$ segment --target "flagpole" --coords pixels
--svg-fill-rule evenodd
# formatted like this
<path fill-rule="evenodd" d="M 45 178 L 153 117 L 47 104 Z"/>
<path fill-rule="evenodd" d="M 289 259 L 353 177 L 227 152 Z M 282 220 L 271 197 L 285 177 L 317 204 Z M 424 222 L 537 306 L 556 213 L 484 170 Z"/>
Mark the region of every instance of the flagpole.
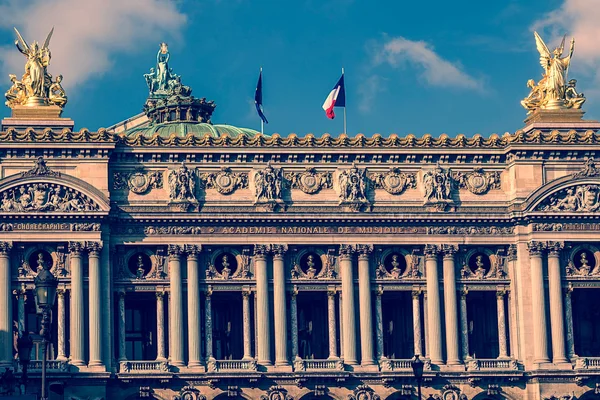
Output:
<path fill-rule="evenodd" d="M 347 130 L 346 113 L 346 105 L 344 105 L 343 110 L 343 133 L 346 134 L 347 134 Z M 342 73 L 342 77 L 344 74 L 344 67 L 342 67 L 341 71 Z M 344 87 L 345 85 L 345 80 L 344 82 Z"/>
<path fill-rule="evenodd" d="M 260 118 L 261 120 L 261 135 L 264 135 L 264 122 L 262 118 Z M 261 85 L 261 92 L 262 90 L 262 66 L 260 67 Z M 264 110 L 264 106 L 261 104 L 262 109 Z"/>

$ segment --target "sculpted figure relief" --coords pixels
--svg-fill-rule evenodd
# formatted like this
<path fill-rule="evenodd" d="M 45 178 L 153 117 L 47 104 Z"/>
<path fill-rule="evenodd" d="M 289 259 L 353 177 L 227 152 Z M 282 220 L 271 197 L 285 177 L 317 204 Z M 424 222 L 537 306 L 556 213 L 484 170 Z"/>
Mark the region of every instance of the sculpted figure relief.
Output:
<path fill-rule="evenodd" d="M 340 194 L 339 196 L 342 202 L 367 202 L 366 191 L 367 186 L 366 169 L 358 169 L 354 164 L 351 169 L 342 171 L 339 176 Z"/>
<path fill-rule="evenodd" d="M 189 170 L 183 162 L 179 169 L 170 171 L 168 180 L 169 182 L 170 198 L 171 202 L 198 202 L 195 192 L 196 186 L 196 177 L 193 171 Z"/>
<path fill-rule="evenodd" d="M 283 174 L 281 168 L 273 168 L 269 163 L 265 169 L 256 171 L 254 175 L 255 197 L 255 203 L 261 203 L 281 200 L 282 196 Z"/>
<path fill-rule="evenodd" d="M 583 212 L 596 212 L 600 207 L 600 185 L 581 185 L 579 186 L 566 188 L 550 196 L 540 204 L 537 208 L 540 211 L 560 211 Z"/>
<path fill-rule="evenodd" d="M 442 211 L 446 209 L 447 205 L 454 203 L 451 197 L 453 192 L 454 182 L 452 175 L 451 170 L 442 168 L 438 163 L 436 168 L 425 173 L 423 180 L 425 195 L 424 205 L 430 205 L 435 206 L 438 210 Z"/>
<path fill-rule="evenodd" d="M 6 212 L 26 212 L 30 211 L 39 212 L 57 212 L 98 211 L 99 207 L 90 198 L 79 192 L 61 185 L 55 184 L 36 183 L 32 184 L 27 184 L 6 190 L 0 196 L 0 210 Z"/>

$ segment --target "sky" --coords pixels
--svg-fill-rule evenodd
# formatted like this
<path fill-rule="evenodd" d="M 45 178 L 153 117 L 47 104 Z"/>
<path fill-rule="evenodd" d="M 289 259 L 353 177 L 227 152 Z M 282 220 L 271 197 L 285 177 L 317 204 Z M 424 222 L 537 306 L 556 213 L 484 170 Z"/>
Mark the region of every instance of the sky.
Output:
<path fill-rule="evenodd" d="M 74 119 L 77 129 L 107 127 L 140 113 L 148 92 L 143 75 L 154 65 L 160 42 L 167 41 L 171 55 L 170 66 L 193 91 L 193 95 L 216 101 L 212 122 L 260 130 L 260 121 L 254 108 L 254 94 L 259 68 L 263 67 L 263 102 L 269 124 L 264 127 L 267 134 L 340 134 L 343 130 L 341 108 L 334 120 L 327 119 L 321 106 L 345 67 L 348 134 L 414 135 L 501 134 L 522 128 L 526 112 L 519 103 L 528 93 L 527 79 L 540 79 L 542 71 L 532 31 L 538 30 L 551 50 L 558 45 L 563 35 L 574 36 L 577 44 L 568 78 L 575 78 L 588 99 L 584 107 L 587 119 L 600 119 L 600 0 L 504 0 L 500 1 L 444 0 L 413 1 L 393 0 L 0 0 L 0 71 L 6 91 L 10 85 L 8 73 L 22 74 L 25 58 L 14 48 L 15 26 L 27 41 L 43 42 L 53 25 L 55 29 L 50 45 L 53 57 L 47 71 L 54 76 L 61 74 L 69 101 L 62 115 Z M 1 116 L 9 116 L 10 110 L 4 106 Z"/>

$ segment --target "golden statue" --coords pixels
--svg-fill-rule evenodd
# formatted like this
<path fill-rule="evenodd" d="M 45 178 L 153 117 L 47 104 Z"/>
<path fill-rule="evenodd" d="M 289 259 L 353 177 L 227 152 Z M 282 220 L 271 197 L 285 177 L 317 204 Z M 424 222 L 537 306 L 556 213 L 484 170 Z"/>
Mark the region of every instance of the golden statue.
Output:
<path fill-rule="evenodd" d="M 56 105 L 62 108 L 67 103 L 67 98 L 64 90 L 61 85 L 62 75 L 54 83 L 48 73 L 47 68 L 50 62 L 51 54 L 48 46 L 53 33 L 54 27 L 49 33 L 43 45 L 40 47 L 36 40 L 29 46 L 16 28 L 14 28 L 17 38 L 15 45 L 20 52 L 27 57 L 27 61 L 25 65 L 25 72 L 22 77 L 21 82 L 17 80 L 15 75 L 9 75 L 13 85 L 5 94 L 7 100 L 6 104 L 13 109 L 16 106 L 29 106 L 33 107 L 37 106 Z"/>
<path fill-rule="evenodd" d="M 540 55 L 540 63 L 544 71 L 542 79 L 536 84 L 534 80 L 528 80 L 527 86 L 531 91 L 529 95 L 521 101 L 522 106 L 531 113 L 539 109 L 555 110 L 566 109 L 579 109 L 586 100 L 582 93 L 577 93 L 575 88 L 576 80 L 567 81 L 568 71 L 574 51 L 574 37 L 570 43 L 570 50 L 568 56 L 563 57 L 565 38 L 564 36 L 560 46 L 551 53 L 542 39 L 537 32 L 534 32 L 537 49 Z"/>

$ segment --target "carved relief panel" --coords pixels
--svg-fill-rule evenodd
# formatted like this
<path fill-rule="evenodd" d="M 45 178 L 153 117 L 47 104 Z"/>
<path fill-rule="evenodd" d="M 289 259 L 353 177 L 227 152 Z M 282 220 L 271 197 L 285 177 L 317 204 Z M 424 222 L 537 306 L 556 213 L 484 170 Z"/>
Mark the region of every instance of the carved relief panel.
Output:
<path fill-rule="evenodd" d="M 391 194 L 400 194 L 409 188 L 416 188 L 416 177 L 414 173 L 402 173 L 399 168 L 393 167 L 384 173 L 373 173 L 368 176 L 374 183 L 376 189 L 380 188 Z"/>
<path fill-rule="evenodd" d="M 318 279 L 333 279 L 337 278 L 337 273 L 335 267 L 336 259 L 335 254 L 335 249 L 328 249 L 324 251 L 318 248 L 305 248 L 303 249 L 294 249 L 291 254 L 292 260 L 291 279 L 305 280 Z"/>
<path fill-rule="evenodd" d="M 419 278 L 423 275 L 420 270 L 421 261 L 419 249 L 413 249 L 409 251 L 399 248 L 378 248 L 376 251 L 376 263 L 377 265 L 375 273 L 377 279 L 414 279 Z"/>
<path fill-rule="evenodd" d="M 138 169 L 133 172 L 118 171 L 113 173 L 113 189 L 125 189 L 140 195 L 148 193 L 152 189 L 159 189 L 163 187 L 163 174 L 159 171 L 147 172 L 142 169 Z"/>
<path fill-rule="evenodd" d="M 310 194 L 318 193 L 322 189 L 326 188 L 328 189 L 332 187 L 332 176 L 331 172 L 317 172 L 316 168 L 308 167 L 302 172 L 293 172 L 286 174 L 286 178 L 290 183 L 292 189 L 299 189 L 305 193 Z"/>

